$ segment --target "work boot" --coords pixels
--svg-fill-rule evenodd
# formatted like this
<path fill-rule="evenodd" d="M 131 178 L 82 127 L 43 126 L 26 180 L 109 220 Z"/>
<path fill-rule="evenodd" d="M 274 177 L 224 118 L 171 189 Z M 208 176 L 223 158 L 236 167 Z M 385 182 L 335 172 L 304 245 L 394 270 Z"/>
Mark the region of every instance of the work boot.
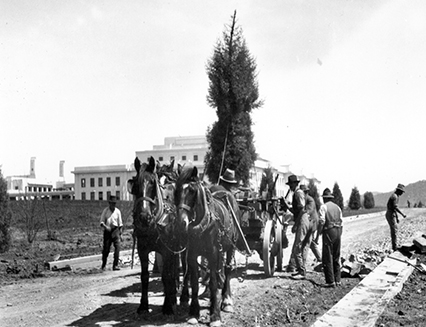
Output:
<path fill-rule="evenodd" d="M 288 265 L 285 270 L 285 272 L 290 273 L 295 273 L 296 271 L 295 267 Z"/>
<path fill-rule="evenodd" d="M 305 275 L 303 275 L 303 274 L 299 272 L 291 276 L 291 279 L 298 280 L 302 280 L 306 279 Z"/>

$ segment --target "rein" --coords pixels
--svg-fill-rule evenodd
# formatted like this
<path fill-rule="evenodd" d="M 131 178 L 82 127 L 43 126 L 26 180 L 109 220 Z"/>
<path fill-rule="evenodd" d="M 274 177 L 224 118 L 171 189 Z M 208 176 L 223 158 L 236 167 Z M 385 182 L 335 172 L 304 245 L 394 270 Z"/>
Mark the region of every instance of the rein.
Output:
<path fill-rule="evenodd" d="M 144 201 L 148 202 L 153 205 L 158 206 L 156 213 L 154 217 L 154 222 L 158 222 L 158 221 L 162 216 L 164 212 L 164 203 L 161 190 L 159 184 L 158 179 L 155 175 L 154 183 L 155 181 L 157 195 L 154 199 L 152 198 L 147 196 L 143 196 L 136 199 L 135 206 L 139 204 L 139 202 Z M 152 215 L 150 215 L 151 219 Z"/>
<path fill-rule="evenodd" d="M 190 222 L 190 226 L 192 223 L 192 230 L 195 232 L 203 233 L 207 228 L 211 221 L 211 219 L 210 219 L 212 215 L 210 210 L 209 209 L 206 193 L 206 192 L 201 182 L 197 182 L 196 184 L 198 188 L 199 192 L 201 192 L 201 198 L 204 210 L 204 214 L 203 216 L 198 223 L 196 223 L 196 219 Z M 180 204 L 179 208 L 183 209 L 189 212 L 190 211 L 194 209 L 185 204 Z"/>

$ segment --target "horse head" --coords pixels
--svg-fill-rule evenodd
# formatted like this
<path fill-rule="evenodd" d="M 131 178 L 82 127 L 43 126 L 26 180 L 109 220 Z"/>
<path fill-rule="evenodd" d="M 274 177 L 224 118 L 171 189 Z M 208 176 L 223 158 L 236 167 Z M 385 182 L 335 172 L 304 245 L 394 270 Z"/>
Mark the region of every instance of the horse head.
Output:
<path fill-rule="evenodd" d="M 135 161 L 136 176 L 128 182 L 131 194 L 135 196 L 133 213 L 134 223 L 136 228 L 145 228 L 149 227 L 150 223 L 157 220 L 163 209 L 162 197 L 160 193 L 157 176 L 155 172 L 155 167 L 156 167 L 154 158 L 150 157 L 147 163 L 142 163 L 142 165 L 137 157 Z"/>
<path fill-rule="evenodd" d="M 179 176 L 176 184 L 175 199 L 175 203 L 177 211 L 177 217 L 176 221 L 177 227 L 177 231 L 186 235 L 190 227 L 190 226 L 194 227 L 200 224 L 200 223 L 205 217 L 207 210 L 207 197 L 205 189 L 198 177 L 198 171 L 196 167 L 190 167 L 183 170 Z"/>

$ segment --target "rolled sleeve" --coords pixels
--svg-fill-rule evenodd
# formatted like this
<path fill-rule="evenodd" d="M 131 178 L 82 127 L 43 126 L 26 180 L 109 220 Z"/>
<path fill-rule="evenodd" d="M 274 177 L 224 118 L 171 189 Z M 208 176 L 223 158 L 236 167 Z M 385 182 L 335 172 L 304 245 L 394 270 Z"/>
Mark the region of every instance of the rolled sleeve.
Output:
<path fill-rule="evenodd" d="M 327 211 L 327 208 L 325 204 L 322 204 L 319 211 L 319 223 L 322 225 L 326 224 L 325 223 L 325 219 Z"/>

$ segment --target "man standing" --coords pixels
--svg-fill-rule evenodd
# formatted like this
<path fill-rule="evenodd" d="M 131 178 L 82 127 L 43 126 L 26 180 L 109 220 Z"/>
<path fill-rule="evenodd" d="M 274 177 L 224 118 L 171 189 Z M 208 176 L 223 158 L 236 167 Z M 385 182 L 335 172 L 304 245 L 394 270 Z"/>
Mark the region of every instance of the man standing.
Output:
<path fill-rule="evenodd" d="M 109 206 L 103 210 L 100 220 L 100 225 L 104 231 L 103 240 L 102 263 L 101 269 L 105 270 L 106 265 L 111 246 L 111 244 L 114 244 L 114 251 L 113 270 L 120 270 L 119 265 L 118 267 L 121 236 L 121 232 L 123 224 L 120 210 L 116 206 L 116 196 L 110 196 L 109 201 Z"/>
<path fill-rule="evenodd" d="M 318 233 L 323 234 L 323 243 L 322 260 L 326 283 L 322 286 L 329 287 L 341 286 L 341 275 L 340 256 L 341 246 L 342 224 L 342 212 L 339 206 L 331 201 L 334 197 L 331 193 L 330 189 L 326 188 L 323 192 L 324 205 L 320 209 Z"/>
<path fill-rule="evenodd" d="M 398 213 L 405 218 L 407 216 L 402 213 L 398 207 L 399 198 L 405 191 L 405 186 L 399 183 L 394 193 L 390 197 L 387 203 L 386 218 L 390 227 L 391 238 L 392 246 L 392 250 L 395 251 L 397 250 L 398 240 L 397 241 L 398 227 L 399 220 L 398 217 Z"/>
<path fill-rule="evenodd" d="M 315 232 L 317 232 L 318 224 L 318 213 L 316 204 L 314 198 L 308 194 L 309 188 L 305 185 L 301 185 L 301 189 L 305 192 L 305 199 L 306 203 L 305 208 L 309 216 L 311 237 L 310 238 L 311 242 L 309 246 L 313 253 L 318 263 L 322 261 L 320 252 L 318 248 L 318 243 L 314 237 Z M 306 257 L 305 260 L 306 262 Z"/>
<path fill-rule="evenodd" d="M 313 240 L 313 235 L 317 229 L 318 223 L 318 215 L 316 207 L 315 201 L 308 193 L 309 189 L 306 185 L 302 184 L 299 188 L 304 192 L 305 200 L 305 210 L 308 215 L 309 225 L 303 246 L 303 250 L 302 255 L 305 268 L 308 254 L 308 250 L 310 246 L 312 251 L 318 262 L 321 262 L 321 255 L 319 251 L 318 246 Z M 296 270 L 296 254 L 294 246 L 293 247 L 289 264 L 287 267 L 287 272 L 292 272 Z"/>
<path fill-rule="evenodd" d="M 293 246 L 293 252 L 292 256 L 294 256 L 297 270 L 295 274 L 292 275 L 292 278 L 298 280 L 305 279 L 306 271 L 304 259 L 304 253 L 310 245 L 312 235 L 310 232 L 310 227 L 309 216 L 305 209 L 305 194 L 298 186 L 300 181 L 298 179 L 296 175 L 289 175 L 287 184 L 293 193 L 293 197 L 291 205 L 284 199 L 281 203 L 293 214 L 294 224 L 292 231 L 295 232 L 295 238 Z"/>

